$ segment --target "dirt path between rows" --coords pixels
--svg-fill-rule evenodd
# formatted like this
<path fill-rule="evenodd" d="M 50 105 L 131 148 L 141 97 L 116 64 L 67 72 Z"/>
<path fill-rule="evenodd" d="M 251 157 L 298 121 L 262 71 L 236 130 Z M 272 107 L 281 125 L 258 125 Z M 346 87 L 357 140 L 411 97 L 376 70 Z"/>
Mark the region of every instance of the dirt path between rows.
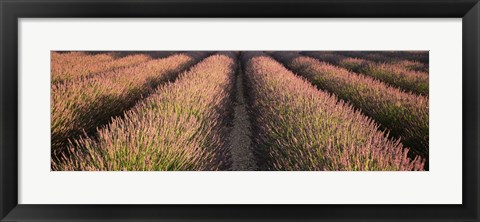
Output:
<path fill-rule="evenodd" d="M 248 117 L 247 105 L 246 102 L 243 81 L 243 73 L 239 64 L 239 68 L 237 73 L 235 86 L 236 94 L 235 92 L 234 113 L 233 125 L 229 137 L 229 146 L 232 156 L 232 166 L 231 170 L 236 171 L 252 171 L 257 169 L 255 161 L 254 156 L 251 149 L 251 130 L 250 121 Z"/>

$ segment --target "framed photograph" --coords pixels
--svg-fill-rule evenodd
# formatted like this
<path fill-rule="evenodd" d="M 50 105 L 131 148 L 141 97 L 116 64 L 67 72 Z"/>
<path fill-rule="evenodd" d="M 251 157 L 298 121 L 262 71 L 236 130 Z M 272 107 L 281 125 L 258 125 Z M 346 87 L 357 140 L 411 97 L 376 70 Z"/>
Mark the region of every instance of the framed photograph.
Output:
<path fill-rule="evenodd" d="M 9 1 L 0 0 L 1 27 L 0 154 L 0 221 L 7 221 L 181 221 L 479 221 L 479 74 L 480 6 L 477 0 L 353 1 L 342 0 L 200 1 L 178 0 L 112 1 L 68 0 Z"/>

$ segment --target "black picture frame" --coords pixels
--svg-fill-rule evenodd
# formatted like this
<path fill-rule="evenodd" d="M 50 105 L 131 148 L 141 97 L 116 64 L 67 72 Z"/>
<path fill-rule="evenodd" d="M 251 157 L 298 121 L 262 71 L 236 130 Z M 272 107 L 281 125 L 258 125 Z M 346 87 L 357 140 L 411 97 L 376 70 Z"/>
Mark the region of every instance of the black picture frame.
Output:
<path fill-rule="evenodd" d="M 0 122 L 0 213 L 1 221 L 145 221 L 157 220 L 164 221 L 329 221 L 479 221 L 479 139 L 479 57 L 480 5 L 477 0 L 257 0 L 141 0 L 96 1 L 90 0 L 0 0 L 1 29 Z M 18 161 L 17 157 L 18 133 L 18 18 L 52 18 L 63 17 L 67 18 L 82 17 L 94 18 L 147 17 L 213 17 L 217 18 L 236 17 L 258 17 L 262 18 L 293 17 L 309 18 L 314 17 L 427 18 L 439 18 L 450 17 L 463 18 L 463 72 L 462 76 L 463 140 L 463 205 L 457 205 L 30 205 L 18 204 Z"/>

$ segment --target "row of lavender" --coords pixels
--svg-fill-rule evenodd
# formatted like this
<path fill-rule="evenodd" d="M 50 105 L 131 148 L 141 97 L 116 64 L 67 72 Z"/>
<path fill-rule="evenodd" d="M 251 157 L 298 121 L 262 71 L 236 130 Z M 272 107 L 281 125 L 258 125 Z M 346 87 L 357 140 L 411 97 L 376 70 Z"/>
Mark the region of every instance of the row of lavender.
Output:
<path fill-rule="evenodd" d="M 341 99 L 347 101 L 363 113 L 381 124 L 382 129 L 390 132 L 390 136 L 401 140 L 403 144 L 411 148 L 412 152 L 411 156 L 420 155 L 428 160 L 429 148 L 429 101 L 428 96 L 408 92 L 398 88 L 365 74 L 359 74 L 314 58 L 300 55 L 296 52 L 273 52 L 270 54 L 283 63 L 289 68 L 298 74 L 304 77 L 321 89 L 335 94 Z M 318 54 L 312 52 L 304 54 L 312 55 L 318 57 Z M 329 55 L 321 57 L 322 58 L 329 58 Z"/>
<path fill-rule="evenodd" d="M 429 62 L 429 55 L 428 51 L 338 51 L 336 52 L 346 56 L 366 59 L 377 62 L 386 63 L 394 63 L 402 65 L 406 65 L 409 69 L 417 71 L 428 72 L 429 68 L 428 66 Z"/>
<path fill-rule="evenodd" d="M 156 59 L 169 56 L 175 53 L 171 51 L 147 52 L 130 52 L 125 52 L 51 52 L 51 80 L 53 84 L 58 84 L 66 81 L 70 81 L 78 79 L 87 78 L 103 72 L 108 72 L 114 70 L 141 64 L 152 59 Z"/>
<path fill-rule="evenodd" d="M 52 161 L 53 170 L 220 170 L 229 169 L 229 154 L 222 138 L 226 136 L 226 117 L 231 114 L 230 106 L 233 83 L 236 67 L 236 57 L 231 53 L 210 56 L 180 75 L 175 82 L 161 85 L 155 88 L 150 96 L 138 103 L 123 116 L 115 118 L 108 125 L 97 130 L 97 137 L 87 137 L 75 140 L 70 144 L 65 155 L 61 156 L 60 161 Z M 176 55 L 155 62 L 161 69 L 153 71 L 151 75 L 164 79 L 165 73 L 161 70 L 179 70 L 179 65 L 188 63 L 189 60 L 179 60 L 179 56 L 186 55 Z M 149 69 L 142 65 L 138 71 L 142 76 L 146 76 L 153 67 Z M 170 66 L 166 63 L 157 64 L 175 57 L 175 67 Z M 152 79 L 148 77 L 144 80 L 151 84 Z M 127 77 L 132 78 L 135 72 L 131 72 Z M 117 81 L 111 85 L 121 84 Z M 134 86 L 135 81 L 130 81 Z"/>
<path fill-rule="evenodd" d="M 428 72 L 412 70 L 412 67 L 419 67 L 425 64 L 422 63 L 414 62 L 407 60 L 396 60 L 384 62 L 387 58 L 384 60 L 368 60 L 377 58 L 371 58 L 371 56 L 376 54 L 361 54 L 356 57 L 351 57 L 345 56 L 337 52 L 319 52 L 312 51 L 308 52 L 304 52 L 301 54 L 318 59 L 349 70 L 350 71 L 363 74 L 382 81 L 395 87 L 397 87 L 407 91 L 422 95 L 428 95 L 429 91 L 429 77 Z"/>
<path fill-rule="evenodd" d="M 388 135 L 379 130 L 379 126 L 372 119 L 365 116 L 358 110 L 329 93 L 318 89 L 308 81 L 294 74 L 272 58 L 262 53 L 248 53 L 243 56 L 244 67 L 249 90 L 254 124 L 256 128 L 255 144 L 257 157 L 265 165 L 261 167 L 265 170 L 423 170 L 425 160 L 418 156 L 412 159 L 407 156 L 409 149 L 403 147 L 399 141 L 388 139 Z M 342 87 L 341 84 L 355 84 L 356 80 L 351 83 L 330 81 L 331 88 Z M 290 64 L 289 60 L 285 58 L 285 53 L 277 53 L 278 57 Z"/>
<path fill-rule="evenodd" d="M 181 53 L 158 59 L 150 59 L 142 63 L 123 68 L 92 74 L 87 78 L 80 78 L 70 81 L 58 82 L 52 84 L 51 93 L 51 132 L 52 152 L 53 156 L 64 151 L 65 147 L 71 140 L 75 139 L 84 134 L 89 134 L 95 131 L 97 127 L 106 124 L 113 117 L 121 115 L 127 110 L 134 106 L 136 103 L 153 92 L 157 86 L 176 78 L 180 71 L 186 69 L 212 53 L 205 52 L 203 53 Z M 92 56 L 79 56 L 76 63 L 80 66 L 79 61 L 84 61 L 92 57 L 96 58 L 101 57 L 109 57 L 103 54 Z M 95 65 L 87 64 L 83 64 L 87 69 L 96 70 Z M 100 66 L 104 66 L 104 61 L 92 62 Z M 110 64 L 118 64 L 118 60 L 112 60 Z M 131 55 L 137 57 L 144 57 L 147 55 Z"/>

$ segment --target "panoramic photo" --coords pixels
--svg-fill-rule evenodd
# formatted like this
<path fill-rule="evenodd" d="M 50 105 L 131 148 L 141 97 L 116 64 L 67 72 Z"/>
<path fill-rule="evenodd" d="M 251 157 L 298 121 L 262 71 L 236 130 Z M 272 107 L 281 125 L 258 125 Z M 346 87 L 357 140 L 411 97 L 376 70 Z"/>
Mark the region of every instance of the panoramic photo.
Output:
<path fill-rule="evenodd" d="M 51 171 L 429 171 L 429 51 L 51 51 Z"/>

